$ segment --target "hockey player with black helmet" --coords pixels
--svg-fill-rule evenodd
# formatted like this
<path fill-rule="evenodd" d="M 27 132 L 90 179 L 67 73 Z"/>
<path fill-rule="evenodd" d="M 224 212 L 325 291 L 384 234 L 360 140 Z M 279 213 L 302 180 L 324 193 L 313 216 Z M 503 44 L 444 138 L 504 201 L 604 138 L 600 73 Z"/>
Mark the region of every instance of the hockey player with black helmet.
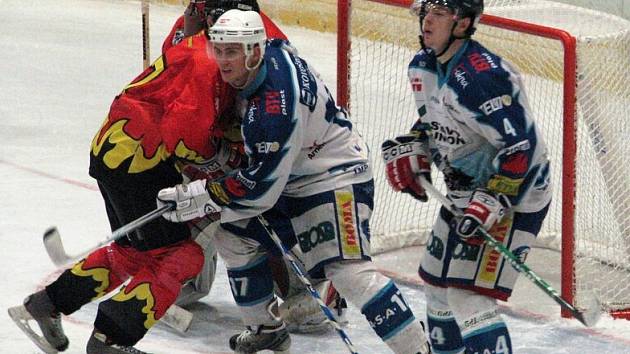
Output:
<path fill-rule="evenodd" d="M 410 9 L 419 17 L 421 49 L 410 62 L 408 72 L 418 114 L 417 120 L 409 133 L 386 141 L 382 145 L 388 181 L 394 190 L 409 194 L 421 202 L 426 202 L 428 197 L 418 177 L 423 175 L 429 182 L 433 163 L 444 176 L 448 198 L 463 211 L 463 218 L 456 218 L 445 207 L 440 210 L 419 268 L 419 274 L 426 283 L 427 313 L 430 337 L 434 353 L 513 353 L 507 326 L 498 312 L 497 299 L 507 301 L 514 287 L 518 273 L 476 233 L 479 228 L 487 230 L 514 253 L 525 258 L 546 216 L 551 199 L 549 164 L 546 147 L 531 113 L 520 75 L 513 65 L 472 39 L 484 9 L 483 0 L 416 0 Z"/>

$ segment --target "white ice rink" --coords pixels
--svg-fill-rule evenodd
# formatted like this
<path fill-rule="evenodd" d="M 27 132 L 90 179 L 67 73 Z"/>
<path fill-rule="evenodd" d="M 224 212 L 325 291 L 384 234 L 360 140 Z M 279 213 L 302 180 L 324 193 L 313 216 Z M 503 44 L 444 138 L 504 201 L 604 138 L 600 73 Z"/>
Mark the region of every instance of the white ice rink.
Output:
<path fill-rule="evenodd" d="M 106 236 L 109 229 L 103 205 L 95 183 L 87 173 L 90 141 L 108 111 L 109 104 L 122 87 L 141 71 L 141 39 L 140 6 L 138 1 L 38 0 L 34 1 L 0 0 L 0 308 L 0 354 L 38 354 L 36 347 L 14 325 L 6 313 L 7 308 L 21 303 L 24 297 L 53 280 L 57 272 L 45 253 L 41 239 L 44 230 L 51 225 L 58 226 L 69 252 L 74 253 L 91 246 Z M 560 318 L 558 306 L 524 279 L 520 279 L 512 302 L 502 307 L 510 329 L 515 352 L 519 354 L 575 353 L 630 354 L 630 322 L 603 318 L 595 328 L 585 329 L 579 322 Z M 228 353 L 228 337 L 241 329 L 222 263 L 210 296 L 191 308 L 196 316 L 189 334 L 182 337 L 161 324 L 155 327 L 137 347 L 150 352 L 166 354 L 191 353 Z M 377 264 L 394 273 L 417 316 L 424 319 L 424 296 L 420 282 L 415 275 L 421 248 L 412 249 L 377 256 Z M 322 73 L 330 88 L 334 91 L 335 69 L 334 53 L 326 51 L 334 46 L 333 36 L 294 28 L 283 28 L 304 57 Z M 67 354 L 83 353 L 97 305 L 91 304 L 65 319 L 64 325 L 71 342 Z M 294 354 L 347 353 L 345 347 L 334 331 L 324 335 L 293 335 Z M 352 308 L 347 332 L 361 354 L 390 353 L 376 337 L 358 311 Z M 179 7 L 151 5 L 152 60 L 158 55 L 162 40 L 183 9 Z M 535 249 L 530 256 L 531 267 L 558 288 L 558 253 Z"/>

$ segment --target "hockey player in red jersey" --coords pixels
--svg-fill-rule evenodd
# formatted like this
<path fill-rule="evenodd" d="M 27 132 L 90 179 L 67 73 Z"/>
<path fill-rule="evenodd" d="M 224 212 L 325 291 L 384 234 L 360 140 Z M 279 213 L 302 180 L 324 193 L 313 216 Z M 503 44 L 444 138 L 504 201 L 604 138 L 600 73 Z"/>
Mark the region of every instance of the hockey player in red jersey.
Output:
<path fill-rule="evenodd" d="M 206 165 L 216 160 L 217 156 L 238 156 L 229 150 L 239 148 L 224 138 L 230 127 L 233 89 L 222 82 L 215 61 L 208 59 L 205 36 L 201 34 L 191 37 L 181 45 L 170 48 L 148 68 L 123 89 L 113 102 L 104 123 L 92 141 L 89 172 L 98 182 L 112 231 L 155 209 L 155 195 L 161 189 L 183 180 L 179 167 L 183 164 Z M 14 319 L 42 350 L 49 353 L 66 350 L 70 344 L 61 327 L 61 313 L 68 315 L 90 302 L 113 292 L 113 297 L 100 303 L 86 351 L 91 354 L 142 353 L 133 347 L 164 314 L 177 298 L 183 284 L 197 275 L 202 268 L 204 257 L 202 248 L 192 240 L 189 225 L 172 223 L 160 218 L 145 225 L 114 242 L 93 252 L 64 272 L 44 289 L 28 296 L 24 303 L 25 318 Z M 36 335 L 27 324 L 33 318 L 44 336 Z"/>

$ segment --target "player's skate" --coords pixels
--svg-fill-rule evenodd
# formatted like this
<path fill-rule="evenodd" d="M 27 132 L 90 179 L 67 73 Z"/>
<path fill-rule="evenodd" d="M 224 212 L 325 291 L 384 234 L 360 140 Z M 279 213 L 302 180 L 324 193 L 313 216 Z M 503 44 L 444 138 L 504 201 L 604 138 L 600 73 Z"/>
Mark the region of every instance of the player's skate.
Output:
<path fill-rule="evenodd" d="M 230 348 L 237 354 L 253 354 L 263 350 L 270 350 L 277 354 L 290 354 L 291 339 L 284 323 L 274 326 L 258 326 L 254 328 L 248 326 L 246 330 L 240 334 L 232 336 L 229 341 Z"/>
<path fill-rule="evenodd" d="M 20 329 L 43 351 L 48 354 L 55 354 L 68 348 L 69 341 L 64 332 L 61 323 L 61 316 L 52 303 L 45 290 L 42 290 L 27 297 L 24 301 L 24 305 L 10 308 L 8 310 L 9 315 Z M 41 331 L 42 335 L 37 334 L 29 324 L 29 320 L 36 321 Z"/>
<path fill-rule="evenodd" d="M 139 350 L 131 346 L 122 346 L 114 344 L 109 340 L 105 334 L 101 333 L 96 330 L 94 330 L 87 344 L 86 351 L 87 354 L 149 354 Z"/>

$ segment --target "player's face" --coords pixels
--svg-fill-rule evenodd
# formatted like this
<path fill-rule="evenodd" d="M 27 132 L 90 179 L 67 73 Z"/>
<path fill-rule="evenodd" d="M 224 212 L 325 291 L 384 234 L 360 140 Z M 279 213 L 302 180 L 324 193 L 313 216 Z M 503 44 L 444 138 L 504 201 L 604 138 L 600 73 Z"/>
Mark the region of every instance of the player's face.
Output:
<path fill-rule="evenodd" d="M 441 52 L 447 45 L 456 19 L 453 10 L 446 7 L 432 4 L 427 4 L 426 13 L 422 26 L 423 33 L 422 34 L 424 43 L 427 47 L 431 48 L 437 52 Z"/>
<path fill-rule="evenodd" d="M 246 67 L 246 56 L 242 44 L 236 43 L 213 43 L 213 52 L 220 70 L 221 75 L 224 81 L 235 87 L 242 87 L 247 81 L 249 76 L 249 72 Z"/>

